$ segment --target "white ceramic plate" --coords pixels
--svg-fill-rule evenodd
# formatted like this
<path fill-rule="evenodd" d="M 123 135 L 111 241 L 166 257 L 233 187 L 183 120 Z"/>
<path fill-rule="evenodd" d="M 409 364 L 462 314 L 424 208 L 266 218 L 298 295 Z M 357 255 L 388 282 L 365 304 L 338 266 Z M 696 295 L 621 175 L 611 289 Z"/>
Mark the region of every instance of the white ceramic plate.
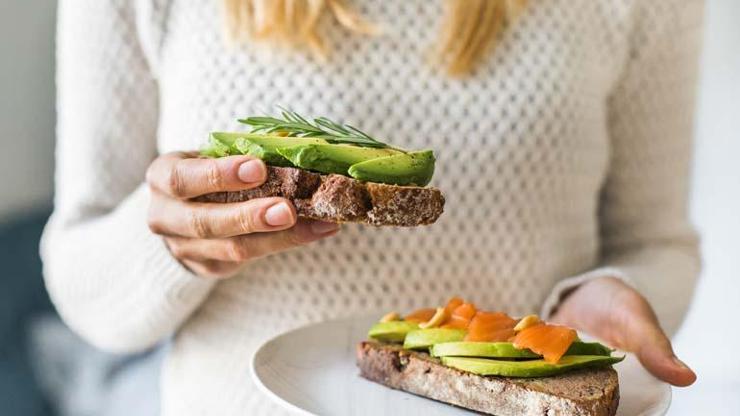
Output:
<path fill-rule="evenodd" d="M 284 407 L 300 414 L 328 416 L 371 416 L 384 415 L 433 416 L 470 415 L 474 413 L 455 407 L 388 388 L 361 378 L 355 365 L 355 345 L 366 338 L 366 332 L 378 316 L 374 316 L 325 322 L 307 326 L 282 334 L 262 345 L 254 355 L 252 365 L 252 376 L 261 389 Z M 620 399 L 618 415 L 629 416 L 665 415 L 671 400 L 671 390 L 668 385 L 655 379 L 644 370 L 633 356 L 628 356 L 626 360 L 615 366 L 619 373 Z"/>

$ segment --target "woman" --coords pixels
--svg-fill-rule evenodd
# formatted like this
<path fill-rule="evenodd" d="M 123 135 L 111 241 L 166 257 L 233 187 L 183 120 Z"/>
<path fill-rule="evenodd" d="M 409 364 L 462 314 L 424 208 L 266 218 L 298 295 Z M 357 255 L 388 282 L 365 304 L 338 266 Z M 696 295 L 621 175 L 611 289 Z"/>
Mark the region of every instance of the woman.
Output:
<path fill-rule="evenodd" d="M 673 355 L 667 335 L 678 327 L 689 302 L 698 268 L 697 241 L 685 213 L 701 2 L 672 0 L 532 0 L 528 5 L 504 0 L 465 1 L 297 0 L 264 1 L 92 0 L 61 3 L 59 30 L 59 130 L 56 208 L 42 247 L 48 288 L 64 320 L 99 348 L 123 352 L 144 350 L 175 334 L 161 376 L 163 414 L 273 414 L 274 408 L 252 385 L 247 375 L 251 353 L 268 337 L 300 324 L 372 311 L 406 310 L 441 302 L 454 293 L 485 307 L 520 315 L 541 309 L 542 315 L 601 337 L 612 345 L 634 352 L 652 374 L 680 387 L 694 382 L 694 373 Z M 275 198 L 223 205 L 200 205 L 189 200 L 202 193 L 252 188 L 265 179 L 265 164 L 242 155 L 211 162 L 180 151 L 201 147 L 209 131 L 236 129 L 235 118 L 264 112 L 279 103 L 301 112 L 346 121 L 406 148 L 435 148 L 439 160 L 434 183 L 446 193 L 446 212 L 434 226 L 414 229 L 378 229 L 299 220 L 289 202 Z M 224 27 L 233 41 L 231 46 L 220 36 Z"/>

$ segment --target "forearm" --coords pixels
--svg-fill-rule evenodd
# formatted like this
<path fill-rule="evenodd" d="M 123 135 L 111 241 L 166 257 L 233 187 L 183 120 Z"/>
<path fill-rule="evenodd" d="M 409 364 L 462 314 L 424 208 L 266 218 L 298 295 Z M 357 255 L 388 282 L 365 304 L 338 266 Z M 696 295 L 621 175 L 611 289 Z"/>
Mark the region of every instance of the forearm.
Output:
<path fill-rule="evenodd" d="M 662 326 L 669 335 L 673 335 L 681 325 L 690 304 L 701 265 L 697 240 L 693 236 L 666 242 L 647 243 L 637 249 L 625 252 L 608 259 L 608 263 L 628 276 L 633 287 L 649 301 L 655 311 Z"/>
<path fill-rule="evenodd" d="M 59 4 L 57 47 L 57 127 L 55 211 L 44 233 L 41 250 L 45 278 L 51 297 L 65 321 L 87 340 L 100 347 L 115 351 L 128 351 L 144 349 L 172 333 L 204 299 L 211 284 L 190 274 L 171 257 L 161 239 L 150 232 L 146 219 L 149 202 L 148 189 L 142 184 L 146 168 L 157 155 L 158 87 L 144 49 L 156 56 L 156 50 L 143 45 L 158 45 L 155 39 L 141 37 L 146 31 L 147 15 L 137 15 L 136 2 L 125 1 L 65 0 Z"/>
<path fill-rule="evenodd" d="M 73 221 L 63 212 L 56 212 L 45 230 L 41 249 L 47 286 L 52 299 L 63 318 L 71 327 L 90 342 L 104 349 L 115 351 L 132 351 L 144 349 L 173 333 L 207 295 L 212 283 L 191 274 L 170 255 L 161 239 L 150 232 L 147 226 L 146 217 L 149 195 L 143 184 L 114 210 L 107 214 Z"/>
<path fill-rule="evenodd" d="M 686 239 L 644 245 L 604 259 L 600 265 L 584 273 L 564 279 L 557 284 L 543 304 L 541 315 L 548 317 L 557 311 L 560 304 L 577 288 L 595 279 L 614 278 L 621 280 L 634 288 L 650 302 L 664 330 L 670 335 L 674 334 L 680 326 L 690 303 L 700 266 L 697 240 L 690 238 Z"/>
<path fill-rule="evenodd" d="M 546 313 L 556 306 L 564 294 L 587 281 L 604 277 L 617 277 L 627 282 L 651 303 L 661 323 L 669 333 L 676 331 L 687 309 L 699 269 L 698 239 L 689 221 L 688 208 L 689 182 L 692 153 L 693 113 L 701 23 L 702 0 L 635 2 L 633 34 L 622 74 L 615 84 L 608 101 L 608 126 L 610 137 L 609 167 L 601 190 L 598 216 L 601 256 L 593 271 L 566 280 L 557 285 L 545 304 Z"/>

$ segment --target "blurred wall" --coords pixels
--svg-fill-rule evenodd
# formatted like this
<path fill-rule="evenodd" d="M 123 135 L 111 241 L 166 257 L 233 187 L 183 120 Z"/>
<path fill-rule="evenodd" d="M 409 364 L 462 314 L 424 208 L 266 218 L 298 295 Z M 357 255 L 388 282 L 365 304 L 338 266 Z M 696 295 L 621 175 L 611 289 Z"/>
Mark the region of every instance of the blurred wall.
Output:
<path fill-rule="evenodd" d="M 16 0 L 0 0 L 0 84 L 0 173 L 0 221 L 34 207 L 48 207 L 51 201 L 52 187 L 54 123 L 54 61 L 55 1 L 45 0 L 22 1 Z"/>

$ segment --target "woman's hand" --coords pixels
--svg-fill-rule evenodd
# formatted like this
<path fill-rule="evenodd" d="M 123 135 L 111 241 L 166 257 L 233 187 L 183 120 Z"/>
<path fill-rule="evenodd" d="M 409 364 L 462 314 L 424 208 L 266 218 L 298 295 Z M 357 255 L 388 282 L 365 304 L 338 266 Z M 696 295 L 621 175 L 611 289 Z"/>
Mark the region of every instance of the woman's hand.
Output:
<path fill-rule="evenodd" d="M 654 312 L 645 298 L 632 288 L 617 278 L 601 278 L 592 280 L 579 287 L 564 300 L 552 320 L 584 331 L 622 350 L 635 353 L 645 368 L 658 378 L 677 386 L 688 386 L 696 380 L 696 374 L 676 357 L 672 349 L 670 341 L 662 330 Z"/>
<path fill-rule="evenodd" d="M 206 277 L 224 278 L 234 275 L 243 265 L 251 260 L 336 234 L 339 228 L 338 224 L 306 220 L 298 220 L 295 208 L 286 198 L 262 198 L 236 203 L 208 203 L 192 202 L 192 198 L 209 193 L 249 189 L 262 185 L 268 173 L 265 164 L 260 160 L 245 156 L 235 156 L 216 159 L 199 159 L 195 153 L 176 152 L 162 155 L 151 164 L 147 172 L 146 179 L 152 191 L 151 203 L 148 217 L 149 227 L 153 232 L 162 236 L 174 257 L 196 274 Z"/>

